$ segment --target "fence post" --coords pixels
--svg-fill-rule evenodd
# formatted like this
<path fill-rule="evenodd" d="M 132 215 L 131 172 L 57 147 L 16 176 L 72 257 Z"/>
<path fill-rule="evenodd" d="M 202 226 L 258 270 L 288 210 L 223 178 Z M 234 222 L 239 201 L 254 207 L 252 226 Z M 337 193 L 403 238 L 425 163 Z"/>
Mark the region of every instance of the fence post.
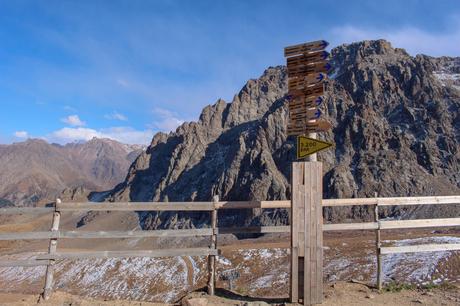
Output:
<path fill-rule="evenodd" d="M 55 260 L 50 258 L 48 266 L 47 264 L 45 283 L 43 294 L 44 300 L 48 300 L 51 295 L 53 288 L 53 280 L 54 268 Z M 55 210 L 53 214 L 53 218 L 52 223 L 51 232 L 55 232 L 59 231 L 60 213 L 57 208 L 57 205 L 61 203 L 61 199 L 56 199 Z M 49 244 L 49 254 L 52 254 L 56 253 L 57 247 L 57 238 L 51 238 Z"/>
<path fill-rule="evenodd" d="M 208 278 L 208 295 L 215 295 L 216 269 L 216 255 L 208 255 L 208 269 L 209 273 Z M 214 208 L 211 213 L 211 225 L 213 233 L 211 237 L 211 244 L 210 248 L 213 250 L 217 250 L 217 204 L 219 201 L 219 196 L 215 195 L 213 198 Z"/>
<path fill-rule="evenodd" d="M 379 225 L 375 233 L 376 235 L 376 248 L 377 270 L 377 287 L 378 291 L 382 291 L 382 272 L 381 251 L 381 235 L 380 231 L 379 214 L 379 206 L 378 195 L 379 194 L 375 193 L 376 203 L 374 213 L 374 218 L 375 222 Z"/>

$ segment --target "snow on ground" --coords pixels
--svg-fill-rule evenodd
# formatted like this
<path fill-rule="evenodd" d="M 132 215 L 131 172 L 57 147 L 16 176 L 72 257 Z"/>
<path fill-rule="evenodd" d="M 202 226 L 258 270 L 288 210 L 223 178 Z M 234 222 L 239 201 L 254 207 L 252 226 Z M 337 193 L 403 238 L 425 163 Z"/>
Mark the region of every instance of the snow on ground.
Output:
<path fill-rule="evenodd" d="M 74 261 L 68 260 L 59 261 L 56 265 L 56 287 L 69 293 L 98 298 L 140 300 L 145 301 L 174 302 L 187 292 L 205 286 L 207 272 L 206 257 L 173 257 L 167 258 L 91 259 Z M 238 271 L 238 276 L 233 283 L 234 289 L 256 296 L 281 296 L 286 294 L 289 278 L 289 269 L 288 252 L 284 249 L 263 249 L 259 250 L 242 250 L 217 257 L 217 271 L 219 275 L 231 270 Z M 443 271 L 439 271 L 439 264 L 447 260 L 455 252 L 440 252 L 414 253 L 383 255 L 384 281 L 388 282 L 392 280 L 417 283 L 440 282 L 448 279 L 442 276 Z M 339 245 L 325 250 L 324 276 L 326 281 L 348 280 L 353 278 L 375 283 L 376 259 L 372 249 L 368 247 L 345 257 L 348 246 Z M 0 268 L 0 292 L 39 293 L 43 285 L 45 267 L 11 267 L 9 268 Z M 460 243 L 460 237 L 445 236 L 383 241 L 387 245 L 397 246 L 432 243 Z M 0 256 L 1 260 L 30 258 L 37 254 L 23 253 L 19 256 L 9 255 Z M 222 281 L 217 286 L 227 286 L 228 282 Z M 450 280 L 460 282 L 460 275 Z M 366 241 L 368 246 L 372 245 L 372 241 Z"/>
<path fill-rule="evenodd" d="M 200 258 L 191 258 L 173 257 L 167 258 L 85 259 L 76 261 L 64 260 L 55 265 L 56 277 L 55 287 L 70 293 L 90 297 L 117 299 L 125 299 L 149 301 L 173 302 L 191 290 L 196 289 L 190 287 L 188 276 L 189 270 L 185 260 L 191 261 L 193 274 L 192 279 L 195 284 L 199 281 L 199 272 L 205 268 L 205 260 Z M 22 286 L 17 286 L 24 282 L 34 285 L 34 293 L 40 292 L 45 273 L 45 267 L 22 268 L 12 267 L 0 269 L 0 291 L 7 292 L 23 292 Z M 32 254 L 28 254 L 29 259 Z"/>
<path fill-rule="evenodd" d="M 449 279 L 445 278 L 438 280 L 432 278 L 436 271 L 438 263 L 446 259 L 453 254 L 453 252 L 447 251 L 441 251 L 439 252 L 400 253 L 398 254 L 388 254 L 383 256 L 383 269 L 384 281 L 389 281 L 393 278 L 403 279 L 405 282 L 418 283 L 440 282 Z M 395 241 L 382 241 L 385 243 L 389 243 L 395 246 L 399 246 L 423 244 L 427 244 L 460 243 L 460 237 L 446 236 L 442 236 L 440 237 L 427 237 L 412 239 L 407 239 Z M 454 281 L 460 281 L 460 275 L 458 275 Z"/>

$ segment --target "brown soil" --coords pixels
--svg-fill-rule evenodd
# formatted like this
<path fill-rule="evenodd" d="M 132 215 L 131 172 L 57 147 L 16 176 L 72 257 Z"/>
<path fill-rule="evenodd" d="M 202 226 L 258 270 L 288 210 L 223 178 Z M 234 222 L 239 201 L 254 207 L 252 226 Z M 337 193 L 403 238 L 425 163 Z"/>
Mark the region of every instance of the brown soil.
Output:
<path fill-rule="evenodd" d="M 445 289 L 419 290 L 404 290 L 400 292 L 389 292 L 379 293 L 372 289 L 360 284 L 341 282 L 325 287 L 323 306 L 332 306 L 341 305 L 345 306 L 384 305 L 426 305 L 441 306 L 460 305 L 460 287 Z M 237 305 L 292 305 L 285 301 L 269 299 L 257 299 L 238 295 L 228 291 L 220 291 L 218 296 L 211 297 L 202 292 L 195 292 L 190 294 L 182 300 L 182 305 L 187 305 L 184 300 L 189 300 L 189 305 L 220 305 L 224 306 Z M 110 305 L 119 306 L 124 305 L 128 306 L 141 305 L 147 306 L 160 305 L 169 305 L 167 304 L 119 300 L 99 300 L 71 295 L 63 292 L 58 291 L 53 294 L 50 300 L 41 302 L 40 305 L 58 306 L 65 305 L 77 305 L 81 306 L 90 305 Z M 0 293 L 0 306 L 23 306 L 36 305 L 39 298 L 37 295 L 11 294 Z M 192 304 L 195 303 L 201 302 L 201 304 Z"/>

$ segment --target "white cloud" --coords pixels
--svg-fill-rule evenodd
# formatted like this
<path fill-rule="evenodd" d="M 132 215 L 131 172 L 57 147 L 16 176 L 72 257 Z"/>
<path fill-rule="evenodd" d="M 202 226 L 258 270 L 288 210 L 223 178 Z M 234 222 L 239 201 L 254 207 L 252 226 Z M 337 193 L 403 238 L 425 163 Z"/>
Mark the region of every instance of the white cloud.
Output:
<path fill-rule="evenodd" d="M 14 134 L 15 137 L 20 138 L 28 138 L 29 136 L 27 131 L 16 131 Z"/>
<path fill-rule="evenodd" d="M 159 118 L 159 120 L 153 122 L 152 127 L 153 127 L 160 130 L 169 132 L 174 130 L 185 121 L 182 119 L 178 118 L 177 114 L 166 109 L 160 108 L 154 108 L 153 113 L 157 115 Z"/>
<path fill-rule="evenodd" d="M 53 132 L 44 138 L 51 142 L 62 143 L 66 143 L 78 141 L 88 141 L 95 137 L 100 138 L 109 138 L 123 143 L 132 144 L 149 144 L 153 136 L 153 131 L 149 130 L 140 131 L 136 130 L 131 127 L 114 127 L 97 130 L 88 128 L 79 127 L 75 128 L 66 127 Z"/>
<path fill-rule="evenodd" d="M 117 112 L 112 112 L 114 113 L 104 115 L 104 118 L 111 120 L 115 120 L 126 121 L 129 119 L 126 116 L 122 114 Z"/>
<path fill-rule="evenodd" d="M 66 117 L 61 119 L 61 121 L 69 125 L 74 126 L 84 126 L 85 124 L 85 122 L 80 119 L 78 115 L 70 115 Z"/>
<path fill-rule="evenodd" d="M 349 43 L 362 40 L 385 39 L 392 43 L 393 47 L 403 48 L 412 55 L 421 54 L 426 54 L 432 56 L 440 56 L 444 55 L 457 56 L 460 54 L 460 17 L 452 18 L 452 31 L 443 33 L 435 33 L 429 32 L 413 27 L 408 27 L 387 31 L 377 29 L 358 27 L 351 25 L 347 25 L 333 28 L 330 33 L 334 45 L 345 43 Z"/>

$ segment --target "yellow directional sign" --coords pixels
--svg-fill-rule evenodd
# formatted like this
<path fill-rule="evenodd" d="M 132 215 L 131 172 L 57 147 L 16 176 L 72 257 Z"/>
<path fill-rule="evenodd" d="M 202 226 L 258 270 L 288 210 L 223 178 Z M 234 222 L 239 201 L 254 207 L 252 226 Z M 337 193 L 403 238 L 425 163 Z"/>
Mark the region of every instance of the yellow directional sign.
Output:
<path fill-rule="evenodd" d="M 305 158 L 307 156 L 330 147 L 334 144 L 323 141 L 303 136 L 298 136 L 297 139 L 297 159 Z"/>

